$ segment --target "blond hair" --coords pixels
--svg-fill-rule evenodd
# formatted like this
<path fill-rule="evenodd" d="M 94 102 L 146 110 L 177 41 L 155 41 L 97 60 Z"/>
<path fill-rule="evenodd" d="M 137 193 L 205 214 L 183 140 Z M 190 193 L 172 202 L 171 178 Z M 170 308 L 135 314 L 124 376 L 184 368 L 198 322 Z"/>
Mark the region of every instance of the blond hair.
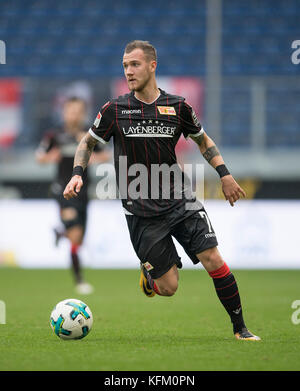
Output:
<path fill-rule="evenodd" d="M 150 61 L 152 60 L 157 61 L 157 54 L 156 50 L 153 45 L 152 45 L 147 41 L 137 40 L 135 40 L 128 43 L 125 48 L 124 53 L 129 53 L 136 49 L 140 49 L 143 50 L 144 53 L 146 58 Z"/>

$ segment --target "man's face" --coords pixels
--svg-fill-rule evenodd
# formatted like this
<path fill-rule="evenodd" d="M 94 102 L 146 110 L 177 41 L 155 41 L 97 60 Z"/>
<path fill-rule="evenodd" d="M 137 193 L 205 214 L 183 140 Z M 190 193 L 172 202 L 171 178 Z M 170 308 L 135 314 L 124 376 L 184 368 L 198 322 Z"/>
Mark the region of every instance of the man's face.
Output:
<path fill-rule="evenodd" d="M 135 49 L 129 53 L 124 53 L 123 59 L 123 63 L 124 73 L 127 80 L 128 86 L 131 91 L 139 91 L 143 90 L 153 76 L 156 68 L 156 62 L 153 60 L 148 60 L 145 55 L 142 49 Z"/>
<path fill-rule="evenodd" d="M 81 101 L 76 101 L 74 102 L 66 102 L 64 106 L 63 113 L 63 119 L 65 124 L 70 127 L 79 127 L 83 125 L 84 123 L 86 112 L 84 103 Z"/>

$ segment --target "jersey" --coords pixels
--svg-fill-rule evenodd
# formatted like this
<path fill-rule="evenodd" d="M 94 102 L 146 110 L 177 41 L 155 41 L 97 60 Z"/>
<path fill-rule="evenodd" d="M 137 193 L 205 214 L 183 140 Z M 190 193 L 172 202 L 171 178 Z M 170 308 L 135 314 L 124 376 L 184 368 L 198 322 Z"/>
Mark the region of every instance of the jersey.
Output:
<path fill-rule="evenodd" d="M 106 143 L 113 137 L 114 151 L 114 160 L 117 182 L 125 213 L 145 217 L 160 216 L 187 202 L 191 202 L 191 198 L 186 196 L 186 190 L 191 185 L 177 163 L 175 147 L 182 133 L 185 137 L 201 135 L 204 131 L 192 108 L 182 97 L 169 94 L 160 89 L 160 95 L 155 101 L 149 104 L 141 101 L 135 97 L 134 92 L 121 96 L 108 102 L 102 107 L 89 131 L 92 136 L 102 143 Z"/>
<path fill-rule="evenodd" d="M 55 178 L 51 186 L 51 193 L 59 202 L 63 203 L 64 201 L 62 193 L 72 174 L 75 153 L 80 139 L 71 134 L 66 132 L 63 128 L 57 128 L 46 133 L 39 146 L 39 151 L 48 152 L 55 147 L 59 149 L 61 154 L 61 159 L 57 164 L 57 168 Z M 88 188 L 89 182 L 88 171 L 88 167 L 84 172 L 83 179 L 84 184 L 78 196 L 74 200 L 76 203 L 87 202 L 88 198 Z M 97 144 L 95 150 L 99 151 L 104 148 L 99 144 Z M 84 136 L 85 132 L 83 129 L 82 136 Z"/>

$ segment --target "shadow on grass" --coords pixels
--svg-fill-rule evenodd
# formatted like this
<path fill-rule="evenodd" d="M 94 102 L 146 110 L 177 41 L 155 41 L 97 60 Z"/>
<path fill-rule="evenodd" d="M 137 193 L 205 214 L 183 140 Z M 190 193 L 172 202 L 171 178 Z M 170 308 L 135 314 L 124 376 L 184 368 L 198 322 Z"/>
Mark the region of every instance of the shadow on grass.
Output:
<path fill-rule="evenodd" d="M 145 345 L 154 344 L 167 346 L 174 345 L 203 345 L 221 343 L 227 342 L 234 341 L 234 337 L 230 338 L 229 336 L 224 337 L 220 336 L 205 335 L 185 336 L 178 335 L 178 336 L 163 334 L 165 335 L 156 335 L 147 334 L 147 336 L 135 336 L 129 335 L 115 336 L 91 337 L 86 339 L 85 342 L 90 343 L 112 344 L 133 345 Z"/>

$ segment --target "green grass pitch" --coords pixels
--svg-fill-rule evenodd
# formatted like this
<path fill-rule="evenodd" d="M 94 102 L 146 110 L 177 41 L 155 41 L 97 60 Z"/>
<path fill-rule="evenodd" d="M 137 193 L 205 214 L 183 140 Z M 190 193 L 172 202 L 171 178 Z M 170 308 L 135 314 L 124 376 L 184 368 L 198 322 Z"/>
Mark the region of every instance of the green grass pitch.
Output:
<path fill-rule="evenodd" d="M 174 297 L 145 297 L 138 286 L 139 270 L 85 270 L 86 278 L 96 287 L 93 295 L 85 296 L 74 293 L 70 270 L 30 270 L 2 268 L 0 272 L 0 299 L 6 303 L 6 324 L 0 324 L 0 371 L 18 370 L 25 371 L 53 370 L 140 371 L 223 371 L 300 370 L 300 325 L 292 324 L 292 302 L 300 298 L 299 284 L 300 270 L 284 271 L 232 270 L 238 283 L 243 306 L 245 320 L 250 330 L 263 338 L 258 342 L 237 341 L 233 337 L 232 328 L 227 314 L 218 300 L 211 279 L 204 270 L 180 270 L 179 288 Z M 78 298 L 90 305 L 94 318 L 93 329 L 85 339 L 74 341 L 62 341 L 54 334 L 49 325 L 50 312 L 56 303 L 66 298 Z"/>

